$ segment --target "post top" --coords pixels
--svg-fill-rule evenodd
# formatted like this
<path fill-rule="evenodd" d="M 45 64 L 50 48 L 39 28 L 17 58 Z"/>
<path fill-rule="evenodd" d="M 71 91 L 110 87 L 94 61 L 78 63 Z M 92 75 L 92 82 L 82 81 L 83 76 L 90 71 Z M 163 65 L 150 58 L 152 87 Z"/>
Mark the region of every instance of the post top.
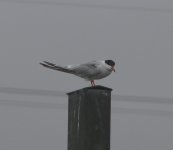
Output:
<path fill-rule="evenodd" d="M 74 91 L 67 93 L 67 95 L 70 95 L 77 92 L 85 90 L 101 90 L 112 91 L 112 89 L 110 88 L 99 85 L 97 85 L 93 87 L 85 87 L 85 88 Z"/>

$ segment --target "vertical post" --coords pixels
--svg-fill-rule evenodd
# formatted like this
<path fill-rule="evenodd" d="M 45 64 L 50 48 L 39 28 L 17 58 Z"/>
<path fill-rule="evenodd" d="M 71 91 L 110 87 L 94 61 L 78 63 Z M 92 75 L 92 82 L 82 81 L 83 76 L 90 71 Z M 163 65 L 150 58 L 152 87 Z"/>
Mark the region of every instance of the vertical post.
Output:
<path fill-rule="evenodd" d="M 111 93 L 112 89 L 106 87 L 100 86 L 97 86 L 93 87 L 85 88 L 69 93 L 68 92 L 69 97 L 68 104 L 68 150 L 110 150 L 110 129 L 111 107 Z"/>

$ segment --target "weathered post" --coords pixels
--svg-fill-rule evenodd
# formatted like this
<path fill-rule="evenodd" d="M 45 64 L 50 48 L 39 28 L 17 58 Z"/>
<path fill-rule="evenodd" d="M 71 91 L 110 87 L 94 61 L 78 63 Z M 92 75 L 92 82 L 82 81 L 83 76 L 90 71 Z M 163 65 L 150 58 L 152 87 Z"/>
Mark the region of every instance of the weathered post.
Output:
<path fill-rule="evenodd" d="M 111 93 L 112 89 L 106 87 L 100 86 L 94 86 L 96 87 L 91 87 L 85 88 L 72 92 L 68 93 L 69 97 L 68 104 L 68 150 L 110 150 L 110 129 L 111 107 Z"/>

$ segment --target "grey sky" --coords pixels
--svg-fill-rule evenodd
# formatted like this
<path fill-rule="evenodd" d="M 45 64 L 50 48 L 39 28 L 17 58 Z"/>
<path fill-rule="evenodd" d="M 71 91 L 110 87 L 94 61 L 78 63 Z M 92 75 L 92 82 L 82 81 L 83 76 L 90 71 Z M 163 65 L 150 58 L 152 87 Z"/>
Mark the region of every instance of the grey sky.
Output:
<path fill-rule="evenodd" d="M 88 86 L 90 86 L 90 83 L 74 76 L 46 69 L 39 65 L 39 62 L 44 60 L 51 61 L 58 64 L 73 64 L 85 62 L 97 59 L 116 59 L 117 65 L 117 72 L 111 74 L 108 78 L 96 81 L 96 84 L 107 86 L 113 89 L 113 94 L 124 95 L 162 97 L 173 98 L 173 71 L 172 67 L 173 61 L 172 57 L 173 55 L 173 2 L 169 0 L 119 0 L 97 1 L 65 0 L 56 2 L 84 4 L 88 5 L 87 7 L 79 6 L 39 3 L 19 3 L 23 0 L 6 1 L 2 0 L 0 4 L 0 62 L 1 74 L 0 79 L 1 87 L 8 87 L 32 89 L 38 89 L 68 92 Z M 1 93 L 0 110 L 0 149 L 6 150 L 49 149 L 52 145 L 52 149 L 59 147 L 64 150 L 66 146 L 67 109 L 56 109 L 57 102 L 56 97 L 26 96 L 9 95 Z M 172 105 L 163 104 L 130 102 L 124 101 L 113 102 L 114 111 L 112 117 L 112 148 L 135 150 L 143 150 L 150 149 L 154 150 L 173 149 L 172 141 L 173 135 L 172 130 L 173 122 L 171 116 Z M 57 99 L 64 105 L 67 105 L 67 97 Z M 90 4 L 102 6 L 111 6 L 111 10 L 107 7 L 90 7 Z M 41 0 L 37 2 L 43 2 L 47 0 Z M 47 106 L 43 102 L 47 103 L 50 102 Z M 25 103 L 23 100 L 30 101 Z M 13 104 L 9 102 L 13 100 Z"/>
<path fill-rule="evenodd" d="M 109 77 L 101 81 L 95 83 L 111 87 L 119 94 L 124 94 L 146 96 L 173 97 L 172 91 L 173 87 L 172 53 L 172 28 L 173 24 L 172 17 L 173 13 L 161 12 L 152 12 L 121 10 L 112 10 L 100 8 L 91 8 L 51 5 L 41 5 L 13 3 L 6 3 L 2 2 L 0 6 L 0 16 L 1 26 L 0 30 L 1 34 L 0 38 L 1 52 L 0 60 L 1 72 L 1 85 L 13 87 L 61 90 L 65 91 L 81 88 L 89 85 L 89 83 L 75 77 L 61 73 L 45 69 L 38 65 L 39 61 L 46 60 L 52 61 L 58 64 L 64 64 L 79 63 L 97 59 L 106 59 L 108 58 L 117 60 L 117 74 L 113 74 Z M 144 6 L 149 7 L 146 5 L 138 4 L 132 6 Z M 113 3 L 111 1 L 105 4 Z M 150 5 L 155 8 L 159 7 Z"/>

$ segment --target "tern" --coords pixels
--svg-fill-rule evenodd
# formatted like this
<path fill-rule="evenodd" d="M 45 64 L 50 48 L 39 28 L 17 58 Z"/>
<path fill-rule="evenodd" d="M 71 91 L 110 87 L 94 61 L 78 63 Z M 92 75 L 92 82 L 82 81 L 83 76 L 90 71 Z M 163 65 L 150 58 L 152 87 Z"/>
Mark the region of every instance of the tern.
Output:
<path fill-rule="evenodd" d="M 69 65 L 64 66 L 53 64 L 55 63 L 49 63 L 51 62 L 44 61 L 41 63 L 40 64 L 45 67 L 48 68 L 59 71 L 75 75 L 84 79 L 91 82 L 92 87 L 94 87 L 96 85 L 94 80 L 96 80 L 104 78 L 111 74 L 113 70 L 115 73 L 115 62 L 112 60 L 99 60 L 97 61 L 93 61 L 81 64 Z"/>

